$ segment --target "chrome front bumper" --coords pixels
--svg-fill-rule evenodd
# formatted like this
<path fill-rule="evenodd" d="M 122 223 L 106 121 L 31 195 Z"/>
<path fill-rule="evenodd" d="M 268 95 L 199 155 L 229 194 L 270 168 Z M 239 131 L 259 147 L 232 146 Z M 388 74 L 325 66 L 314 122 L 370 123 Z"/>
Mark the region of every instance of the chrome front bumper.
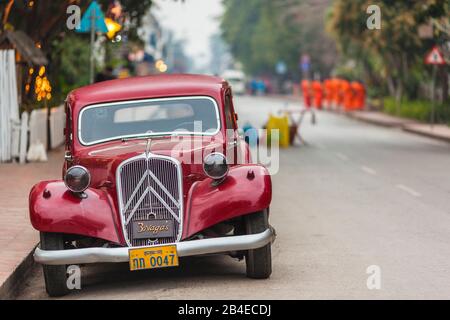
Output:
<path fill-rule="evenodd" d="M 258 234 L 207 239 L 188 241 L 176 243 L 178 256 L 181 257 L 220 253 L 255 249 L 260 248 L 274 241 L 276 237 L 275 229 L 270 228 Z M 39 263 L 47 265 L 64 265 L 79 264 L 102 263 L 117 263 L 129 261 L 129 247 L 113 248 L 92 248 L 48 251 L 37 247 L 34 253 L 34 260 Z"/>

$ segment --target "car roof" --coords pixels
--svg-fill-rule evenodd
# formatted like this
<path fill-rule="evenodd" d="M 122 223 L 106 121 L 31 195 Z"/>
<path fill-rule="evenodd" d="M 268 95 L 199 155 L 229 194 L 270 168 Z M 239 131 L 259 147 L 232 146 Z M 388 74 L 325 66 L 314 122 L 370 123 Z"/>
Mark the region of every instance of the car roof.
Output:
<path fill-rule="evenodd" d="M 68 101 L 74 110 L 71 111 L 76 112 L 85 106 L 100 103 L 157 98 L 165 97 L 188 96 L 200 96 L 204 95 L 219 99 L 222 89 L 227 88 L 228 84 L 225 80 L 219 77 L 203 75 L 181 74 L 168 74 L 139 77 L 135 77 L 101 82 L 76 89 L 68 95 Z"/>

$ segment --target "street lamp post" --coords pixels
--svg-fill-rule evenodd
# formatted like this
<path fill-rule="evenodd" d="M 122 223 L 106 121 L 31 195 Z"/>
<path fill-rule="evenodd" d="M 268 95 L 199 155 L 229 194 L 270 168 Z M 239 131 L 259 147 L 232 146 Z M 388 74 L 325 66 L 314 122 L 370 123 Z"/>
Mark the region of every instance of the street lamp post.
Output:
<path fill-rule="evenodd" d="M 104 15 L 100 7 L 96 1 L 92 1 L 89 7 L 88 7 L 81 20 L 79 27 L 76 28 L 76 32 L 83 33 L 90 33 L 90 83 L 94 83 L 95 61 L 94 53 L 95 37 L 95 32 L 107 33 L 108 29 L 105 23 Z"/>
<path fill-rule="evenodd" d="M 95 35 L 95 23 L 96 17 L 95 12 L 94 10 L 92 16 L 91 14 L 90 43 L 90 84 L 94 83 L 94 75 L 95 63 L 94 55 Z"/>

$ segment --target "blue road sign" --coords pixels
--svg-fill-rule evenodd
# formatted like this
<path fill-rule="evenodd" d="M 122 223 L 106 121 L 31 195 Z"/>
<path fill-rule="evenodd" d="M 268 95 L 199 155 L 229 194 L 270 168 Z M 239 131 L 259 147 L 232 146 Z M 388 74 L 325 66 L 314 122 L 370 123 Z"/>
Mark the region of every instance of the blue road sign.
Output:
<path fill-rule="evenodd" d="M 105 17 L 100 7 L 96 1 L 93 1 L 88 8 L 82 17 L 79 25 L 76 29 L 76 32 L 83 33 L 90 33 L 93 26 L 95 32 L 107 33 L 108 31 L 107 27 L 105 23 Z M 92 27 L 92 22 L 94 23 Z"/>

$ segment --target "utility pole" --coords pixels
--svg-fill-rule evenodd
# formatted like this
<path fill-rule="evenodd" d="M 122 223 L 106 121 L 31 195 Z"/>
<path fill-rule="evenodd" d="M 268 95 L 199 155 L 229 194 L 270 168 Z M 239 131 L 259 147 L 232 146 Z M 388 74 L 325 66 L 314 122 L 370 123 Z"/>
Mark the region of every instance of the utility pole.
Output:
<path fill-rule="evenodd" d="M 95 25 L 96 17 L 95 12 L 94 10 L 91 16 L 91 22 L 90 27 L 91 25 L 90 36 L 90 84 L 94 83 L 94 79 L 95 61 L 94 55 L 95 35 Z"/>
<path fill-rule="evenodd" d="M 96 1 L 92 1 L 90 5 L 85 12 L 82 17 L 79 28 L 78 27 L 75 31 L 79 33 L 90 33 L 90 67 L 89 76 L 91 85 L 94 82 L 95 66 L 94 48 L 95 44 L 95 36 L 97 32 L 102 33 L 107 33 L 108 29 L 105 22 L 105 18 L 103 13 L 100 7 Z"/>

